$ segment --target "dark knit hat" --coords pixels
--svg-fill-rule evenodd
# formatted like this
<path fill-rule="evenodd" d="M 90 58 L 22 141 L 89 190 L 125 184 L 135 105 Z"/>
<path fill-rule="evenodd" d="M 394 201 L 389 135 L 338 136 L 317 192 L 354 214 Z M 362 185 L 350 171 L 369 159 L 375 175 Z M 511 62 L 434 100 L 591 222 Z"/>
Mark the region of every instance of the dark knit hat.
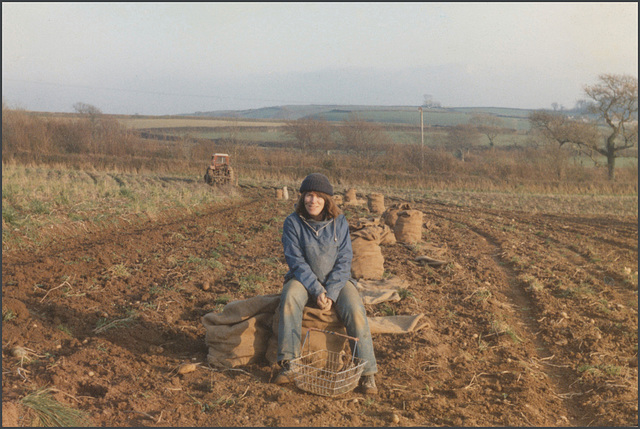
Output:
<path fill-rule="evenodd" d="M 326 176 L 320 173 L 312 173 L 307 176 L 302 182 L 300 189 L 299 188 L 300 193 L 312 191 L 322 192 L 331 196 L 333 196 L 333 188 Z"/>

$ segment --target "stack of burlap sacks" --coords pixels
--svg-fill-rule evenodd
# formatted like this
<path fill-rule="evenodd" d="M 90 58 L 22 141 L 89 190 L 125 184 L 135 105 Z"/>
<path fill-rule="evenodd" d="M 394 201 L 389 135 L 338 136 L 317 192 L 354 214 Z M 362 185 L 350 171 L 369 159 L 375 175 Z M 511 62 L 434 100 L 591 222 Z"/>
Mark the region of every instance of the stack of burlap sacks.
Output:
<path fill-rule="evenodd" d="M 353 277 L 359 279 L 381 279 L 384 273 L 384 260 L 380 246 L 387 245 L 392 245 L 398 242 L 408 244 L 414 244 L 422 241 L 423 213 L 417 210 L 412 210 L 408 204 L 395 204 L 385 210 L 384 195 L 379 193 L 373 193 L 368 196 L 367 202 L 370 213 L 377 217 L 372 220 L 360 220 L 353 222 L 350 226 L 353 252 L 352 271 Z"/>

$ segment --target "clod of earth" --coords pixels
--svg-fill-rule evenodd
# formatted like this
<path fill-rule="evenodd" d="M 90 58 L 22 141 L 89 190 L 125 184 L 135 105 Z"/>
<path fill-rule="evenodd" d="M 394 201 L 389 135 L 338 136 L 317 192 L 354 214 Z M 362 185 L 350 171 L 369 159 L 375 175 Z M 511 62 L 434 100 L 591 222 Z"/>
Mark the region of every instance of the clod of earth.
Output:
<path fill-rule="evenodd" d="M 19 346 L 15 346 L 11 351 L 11 352 L 13 356 L 18 358 L 22 358 L 26 357 L 28 353 L 27 352 L 23 347 Z"/>
<path fill-rule="evenodd" d="M 185 374 L 193 372 L 197 369 L 197 365 L 195 364 L 189 363 L 191 364 L 185 364 L 180 366 L 177 372 L 179 373 L 177 374 Z"/>

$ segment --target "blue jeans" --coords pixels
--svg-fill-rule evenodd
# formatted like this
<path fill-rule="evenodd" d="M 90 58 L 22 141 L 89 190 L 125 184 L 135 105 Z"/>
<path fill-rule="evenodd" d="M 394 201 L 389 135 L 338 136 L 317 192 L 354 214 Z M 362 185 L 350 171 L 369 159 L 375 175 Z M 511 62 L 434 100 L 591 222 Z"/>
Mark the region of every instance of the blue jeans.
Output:
<path fill-rule="evenodd" d="M 306 304 L 312 298 L 303 285 L 295 279 L 291 279 L 284 285 L 281 295 L 278 336 L 278 362 L 295 359 L 300 356 L 302 323 L 303 311 Z M 349 336 L 358 338 L 356 357 L 367 361 L 362 375 L 370 375 L 376 373 L 377 369 L 372 340 L 365 309 L 360 295 L 354 285 L 349 280 L 340 293 L 337 300 L 333 305 L 340 319 L 345 326 Z"/>

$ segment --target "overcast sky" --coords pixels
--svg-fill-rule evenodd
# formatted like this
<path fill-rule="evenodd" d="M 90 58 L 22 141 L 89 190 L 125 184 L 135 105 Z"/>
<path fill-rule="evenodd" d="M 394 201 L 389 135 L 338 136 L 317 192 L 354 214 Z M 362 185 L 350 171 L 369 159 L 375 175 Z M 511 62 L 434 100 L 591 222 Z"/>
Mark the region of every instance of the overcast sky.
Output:
<path fill-rule="evenodd" d="M 483 107 L 548 108 L 555 102 L 570 108 L 583 97 L 583 85 L 595 83 L 600 73 L 638 74 L 638 3 L 200 3 L 2 3 L 2 97 L 9 106 L 30 110 L 71 112 L 75 102 L 91 103 L 106 113 L 159 115 L 230 109 L 235 110 L 287 104 L 420 105 L 427 93 L 446 107 Z"/>

